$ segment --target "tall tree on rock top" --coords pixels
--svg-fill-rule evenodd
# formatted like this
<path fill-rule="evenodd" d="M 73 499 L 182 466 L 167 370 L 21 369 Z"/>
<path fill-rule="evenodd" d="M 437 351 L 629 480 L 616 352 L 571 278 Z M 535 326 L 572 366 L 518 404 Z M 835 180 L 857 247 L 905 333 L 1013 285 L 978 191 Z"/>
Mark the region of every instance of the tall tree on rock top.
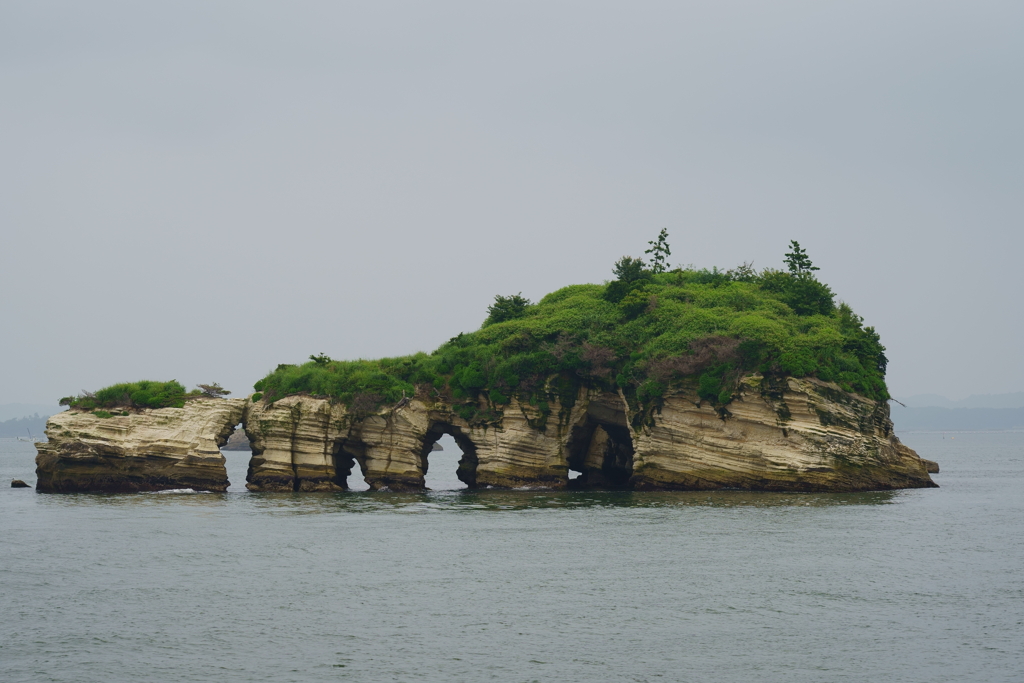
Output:
<path fill-rule="evenodd" d="M 666 258 L 672 254 L 667 240 L 668 236 L 667 229 L 663 228 L 656 239 L 648 242 L 651 247 L 643 253 L 650 254 L 651 271 L 654 273 L 661 273 L 666 271 L 669 265 Z"/>
<path fill-rule="evenodd" d="M 829 315 L 834 309 L 834 294 L 827 285 L 818 281 L 813 272 L 820 269 L 813 265 L 806 252 L 802 249 L 797 241 L 792 240 L 790 244 L 792 250 L 784 256 L 789 271 L 789 275 L 778 273 L 782 277 L 781 288 L 782 300 L 799 315 Z"/>
<path fill-rule="evenodd" d="M 517 294 L 508 296 L 495 295 L 495 304 L 490 305 L 487 310 L 488 316 L 484 323 L 485 326 L 491 324 L 509 321 L 523 317 L 532 303 L 529 299 L 521 296 L 521 291 Z"/>
<path fill-rule="evenodd" d="M 805 250 L 802 249 L 796 240 L 791 240 L 790 244 L 792 251 L 785 254 L 785 261 L 788 267 L 789 272 L 795 275 L 799 275 L 805 273 L 809 274 L 813 271 L 819 270 L 819 268 L 813 265 Z"/>

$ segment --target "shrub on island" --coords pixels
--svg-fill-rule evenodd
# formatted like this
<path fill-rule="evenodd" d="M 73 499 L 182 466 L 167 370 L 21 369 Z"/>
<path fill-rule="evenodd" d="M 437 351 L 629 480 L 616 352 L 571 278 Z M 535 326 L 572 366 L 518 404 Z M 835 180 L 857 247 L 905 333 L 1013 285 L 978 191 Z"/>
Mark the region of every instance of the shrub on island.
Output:
<path fill-rule="evenodd" d="M 175 380 L 164 382 L 148 380 L 141 380 L 136 382 L 114 384 L 94 392 L 83 391 L 80 395 L 61 398 L 58 405 L 68 406 L 72 409 L 90 412 L 99 417 L 106 418 L 115 416 L 108 409 L 116 408 L 127 409 L 152 409 L 172 407 L 182 408 L 187 400 L 204 397 L 215 398 L 230 394 L 216 383 L 198 385 L 196 389 L 187 392 L 184 386 Z M 119 410 L 116 414 L 129 414 L 123 410 Z"/>

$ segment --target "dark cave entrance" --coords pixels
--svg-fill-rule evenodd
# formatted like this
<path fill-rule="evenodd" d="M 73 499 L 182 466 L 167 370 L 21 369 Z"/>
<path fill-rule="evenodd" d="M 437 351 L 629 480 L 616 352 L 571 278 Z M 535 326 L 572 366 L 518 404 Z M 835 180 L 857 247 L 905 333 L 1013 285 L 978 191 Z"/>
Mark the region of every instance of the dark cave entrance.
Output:
<path fill-rule="evenodd" d="M 567 444 L 567 463 L 569 470 L 568 488 L 572 490 L 602 489 L 607 490 L 627 490 L 631 488 L 630 479 L 633 473 L 633 460 L 634 450 L 630 430 L 626 423 L 624 411 L 602 409 L 589 411 L 582 422 L 572 427 Z"/>
<path fill-rule="evenodd" d="M 370 489 L 369 484 L 365 482 L 366 469 L 365 445 L 361 442 L 344 439 L 337 439 L 332 448 L 332 454 L 335 470 L 334 483 L 344 489 L 351 491 L 365 491 Z"/>
<path fill-rule="evenodd" d="M 423 474 L 425 488 L 432 490 L 456 490 L 476 487 L 476 472 L 478 461 L 475 446 L 460 428 L 447 423 L 435 422 L 431 426 L 426 435 L 420 454 L 420 461 Z M 435 445 L 440 445 L 441 449 L 437 450 Z"/>

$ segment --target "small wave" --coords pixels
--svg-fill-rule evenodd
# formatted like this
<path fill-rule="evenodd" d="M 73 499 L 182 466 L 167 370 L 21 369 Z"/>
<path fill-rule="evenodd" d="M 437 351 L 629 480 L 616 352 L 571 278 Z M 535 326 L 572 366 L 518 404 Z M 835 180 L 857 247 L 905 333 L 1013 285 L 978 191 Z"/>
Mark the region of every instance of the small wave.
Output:
<path fill-rule="evenodd" d="M 182 488 L 180 489 L 170 489 L 151 492 L 157 494 L 193 494 L 210 493 L 207 491 L 197 491 L 191 488 Z"/>

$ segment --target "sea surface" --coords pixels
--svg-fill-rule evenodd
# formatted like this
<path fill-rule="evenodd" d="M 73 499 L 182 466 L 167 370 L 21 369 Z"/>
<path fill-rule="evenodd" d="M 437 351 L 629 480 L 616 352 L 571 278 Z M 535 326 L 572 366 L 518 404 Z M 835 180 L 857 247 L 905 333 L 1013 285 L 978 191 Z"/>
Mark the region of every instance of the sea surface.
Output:
<path fill-rule="evenodd" d="M 457 490 L 453 444 L 431 456 L 431 493 L 253 494 L 243 489 L 247 453 L 227 452 L 233 487 L 227 494 L 45 495 L 6 487 L 12 477 L 34 483 L 33 444 L 0 440 L 0 680 L 102 683 L 153 681 L 504 681 L 913 682 L 1024 681 L 1024 433 L 903 434 L 904 441 L 942 466 L 938 489 L 856 494 L 469 492 Z"/>

